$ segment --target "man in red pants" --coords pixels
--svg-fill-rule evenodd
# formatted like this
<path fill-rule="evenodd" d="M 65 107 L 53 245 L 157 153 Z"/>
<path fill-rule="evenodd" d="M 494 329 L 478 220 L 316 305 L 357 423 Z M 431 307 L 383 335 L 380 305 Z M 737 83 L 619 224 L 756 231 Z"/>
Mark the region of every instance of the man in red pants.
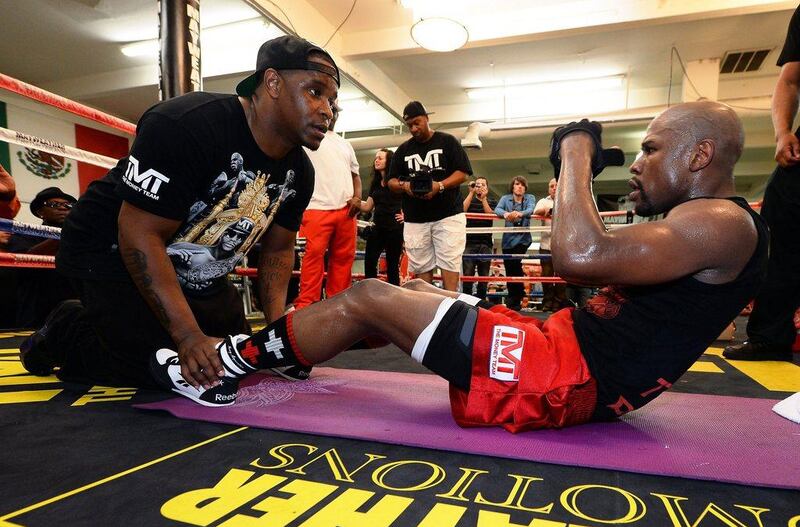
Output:
<path fill-rule="evenodd" d="M 340 110 L 338 106 L 333 108 L 333 118 L 318 151 L 306 150 L 317 174 L 313 196 L 303 216 L 300 235 L 306 237 L 306 247 L 301 266 L 300 291 L 294 303 L 295 308 L 300 309 L 320 300 L 325 266 L 324 262 L 326 251 L 328 256 L 326 296 L 331 297 L 351 286 L 351 271 L 355 255 L 356 237 L 356 225 L 355 216 L 359 211 L 361 200 L 361 184 L 357 159 L 351 144 L 333 131 Z"/>
<path fill-rule="evenodd" d="M 649 403 L 678 380 L 756 293 L 765 276 L 768 239 L 766 223 L 734 191 L 733 168 L 742 151 L 744 136 L 739 118 L 731 108 L 715 102 L 706 101 L 673 106 L 650 123 L 640 154 L 631 166 L 631 196 L 637 214 L 648 216 L 668 213 L 663 220 L 642 223 L 607 231 L 592 199 L 591 180 L 605 165 L 600 124 L 581 121 L 555 130 L 551 156 L 560 173 L 551 246 L 558 274 L 576 283 L 608 285 L 582 309 L 562 309 L 542 323 L 467 296 L 416 285 L 402 289 L 376 280 L 364 280 L 335 298 L 289 314 L 253 336 L 229 336 L 205 362 L 196 365 L 179 364 L 174 351 L 161 349 L 151 359 L 151 373 L 160 385 L 207 406 L 222 406 L 234 403 L 239 378 L 259 369 L 295 364 L 306 365 L 322 363 L 365 336 L 380 334 L 451 384 L 450 398 L 453 417 L 461 426 L 500 426 L 512 432 L 558 427 L 614 418 Z"/>

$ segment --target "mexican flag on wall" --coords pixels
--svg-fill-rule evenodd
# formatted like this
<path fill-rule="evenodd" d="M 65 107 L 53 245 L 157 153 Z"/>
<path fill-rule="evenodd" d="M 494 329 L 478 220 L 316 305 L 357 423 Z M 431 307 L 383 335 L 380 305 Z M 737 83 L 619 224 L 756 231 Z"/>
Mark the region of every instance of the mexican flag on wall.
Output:
<path fill-rule="evenodd" d="M 38 224 L 42 222 L 30 212 L 29 203 L 40 190 L 55 185 L 68 194 L 78 197 L 86 188 L 90 182 L 104 176 L 107 169 L 34 149 L 0 141 L 0 162 L 14 178 L 22 207 L 16 220 Z M 98 130 L 69 121 L 69 113 L 63 119 L 0 101 L 0 126 L 10 129 L 117 159 L 127 155 L 129 147 L 128 137 Z"/>

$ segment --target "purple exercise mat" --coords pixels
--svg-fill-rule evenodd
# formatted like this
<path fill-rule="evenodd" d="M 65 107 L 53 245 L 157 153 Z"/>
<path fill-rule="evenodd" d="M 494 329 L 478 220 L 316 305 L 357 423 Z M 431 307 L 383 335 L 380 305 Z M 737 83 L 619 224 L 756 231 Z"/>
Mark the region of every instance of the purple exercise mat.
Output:
<path fill-rule="evenodd" d="M 498 428 L 459 428 L 451 418 L 446 381 L 432 375 L 315 368 L 310 381 L 293 382 L 258 374 L 251 375 L 242 383 L 236 405 L 224 408 L 206 408 L 182 397 L 136 407 L 144 409 L 165 410 L 180 418 L 378 441 L 388 443 L 550 463 L 783 488 L 800 489 L 800 426 L 772 413 L 773 400 L 673 393 L 666 393 L 644 408 L 617 422 L 588 424 L 559 430 L 532 431 L 515 435 Z"/>

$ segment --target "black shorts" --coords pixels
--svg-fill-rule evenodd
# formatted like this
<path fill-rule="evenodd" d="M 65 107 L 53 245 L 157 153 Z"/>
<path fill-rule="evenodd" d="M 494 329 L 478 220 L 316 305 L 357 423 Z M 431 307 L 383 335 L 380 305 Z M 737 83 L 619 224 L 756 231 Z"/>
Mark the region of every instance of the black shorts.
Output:
<path fill-rule="evenodd" d="M 472 348 L 474 335 L 479 309 L 461 301 L 455 301 L 442 318 L 435 330 L 425 353 L 422 364 L 463 391 L 469 391 L 472 367 Z"/>

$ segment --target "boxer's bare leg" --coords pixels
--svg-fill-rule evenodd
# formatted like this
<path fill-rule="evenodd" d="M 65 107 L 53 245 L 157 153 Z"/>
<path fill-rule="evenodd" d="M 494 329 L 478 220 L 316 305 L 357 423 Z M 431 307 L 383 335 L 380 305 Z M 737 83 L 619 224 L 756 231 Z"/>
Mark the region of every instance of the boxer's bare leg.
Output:
<path fill-rule="evenodd" d="M 405 283 L 402 287 L 405 289 L 444 296 L 452 298 L 458 298 L 460 294 L 458 292 L 442 289 L 431 284 L 419 278 L 416 278 Z"/>
<path fill-rule="evenodd" d="M 405 352 L 410 353 L 419 335 L 431 322 L 444 298 L 434 286 L 430 286 L 436 293 L 418 291 L 411 288 L 397 287 L 375 279 L 361 281 L 349 289 L 331 298 L 295 312 L 292 323 L 296 341 L 305 358 L 313 364 L 330 359 L 359 340 L 369 335 L 382 335 Z"/>

